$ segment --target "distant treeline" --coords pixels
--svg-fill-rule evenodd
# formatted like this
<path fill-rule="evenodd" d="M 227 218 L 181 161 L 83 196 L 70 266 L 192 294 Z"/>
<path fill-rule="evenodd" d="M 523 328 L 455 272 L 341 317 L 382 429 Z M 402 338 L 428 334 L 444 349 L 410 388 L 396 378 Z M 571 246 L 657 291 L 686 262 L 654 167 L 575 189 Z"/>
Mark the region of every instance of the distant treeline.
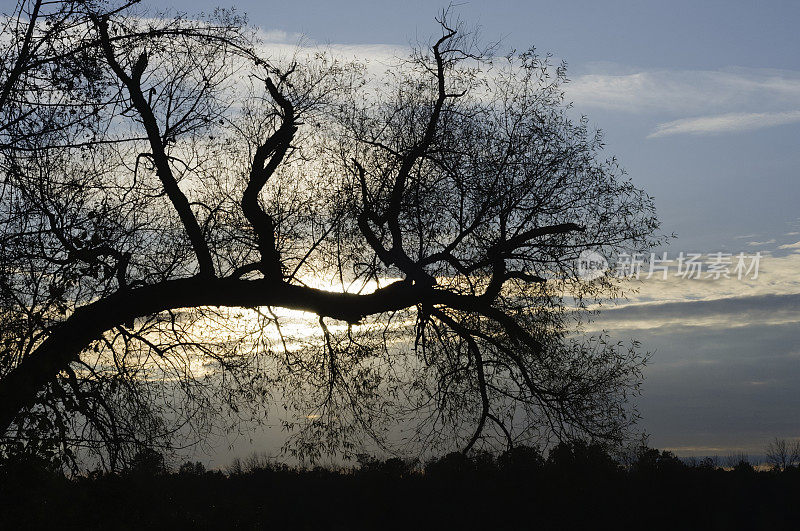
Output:
<path fill-rule="evenodd" d="M 545 455 L 533 447 L 518 447 L 501 455 L 452 453 L 424 464 L 394 458 L 382 460 L 361 456 L 360 466 L 349 469 L 298 468 L 276 463 L 260 455 L 236 461 L 225 471 L 208 471 L 200 462 L 188 462 L 171 472 L 158 452 L 142 451 L 125 472 L 119 474 L 97 473 L 70 478 L 38 461 L 7 461 L 0 468 L 0 528 L 161 529 L 429 529 L 593 529 L 608 525 L 623 529 L 765 529 L 796 528 L 800 512 L 800 470 L 792 455 L 768 469 L 755 469 L 745 458 L 726 463 L 710 458 L 683 461 L 671 453 L 641 446 L 633 455 L 613 456 L 601 445 L 574 442 L 558 444 Z"/>

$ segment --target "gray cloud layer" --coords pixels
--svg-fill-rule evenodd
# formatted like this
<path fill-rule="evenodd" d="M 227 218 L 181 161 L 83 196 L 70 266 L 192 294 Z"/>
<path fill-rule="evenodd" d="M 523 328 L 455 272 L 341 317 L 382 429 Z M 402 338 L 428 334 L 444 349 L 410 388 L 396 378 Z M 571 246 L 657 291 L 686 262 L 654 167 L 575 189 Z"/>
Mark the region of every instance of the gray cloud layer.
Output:
<path fill-rule="evenodd" d="M 610 330 L 613 337 L 638 339 L 644 348 L 652 353 L 641 398 L 637 402 L 643 418 L 641 428 L 652 434 L 651 445 L 670 448 L 683 455 L 724 455 L 738 451 L 761 456 L 767 443 L 774 437 L 796 437 L 800 435 L 800 395 L 797 391 L 800 376 L 800 294 L 765 294 L 738 298 L 631 305 L 602 312 L 595 323 Z M 649 321 L 653 326 L 645 327 L 636 325 L 642 321 Z"/>

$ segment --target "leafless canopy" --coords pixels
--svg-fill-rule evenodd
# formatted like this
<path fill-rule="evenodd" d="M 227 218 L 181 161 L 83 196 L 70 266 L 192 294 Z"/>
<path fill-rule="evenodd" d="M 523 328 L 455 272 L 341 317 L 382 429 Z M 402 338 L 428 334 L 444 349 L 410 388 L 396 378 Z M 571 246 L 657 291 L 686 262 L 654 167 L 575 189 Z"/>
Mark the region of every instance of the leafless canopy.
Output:
<path fill-rule="evenodd" d="M 576 436 L 613 440 L 632 420 L 627 397 L 638 385 L 641 354 L 597 337 L 577 342 L 570 333 L 582 308 L 616 292 L 613 279 L 580 280 L 574 262 L 584 248 L 607 253 L 649 249 L 657 225 L 651 198 L 632 185 L 614 161 L 601 158 L 602 138 L 563 103 L 565 68 L 532 51 L 496 56 L 446 13 L 440 20 L 441 34 L 384 74 L 370 64 L 343 60 L 334 50 L 301 49 L 278 58 L 237 15 L 221 11 L 203 20 L 140 13 L 127 3 L 23 0 L 3 23 L 2 44 L 6 58 L 0 69 L 0 293 L 3 321 L 0 361 L 0 421 L 8 451 L 50 444 L 69 457 L 79 448 L 95 451 L 114 468 L 140 446 L 206 438 L 209 426 L 286 407 L 285 426 L 294 434 L 292 451 L 311 458 L 333 451 L 354 452 L 363 441 L 387 445 L 392 439 L 462 448 Z M 311 329 L 287 309 L 314 314 Z"/>

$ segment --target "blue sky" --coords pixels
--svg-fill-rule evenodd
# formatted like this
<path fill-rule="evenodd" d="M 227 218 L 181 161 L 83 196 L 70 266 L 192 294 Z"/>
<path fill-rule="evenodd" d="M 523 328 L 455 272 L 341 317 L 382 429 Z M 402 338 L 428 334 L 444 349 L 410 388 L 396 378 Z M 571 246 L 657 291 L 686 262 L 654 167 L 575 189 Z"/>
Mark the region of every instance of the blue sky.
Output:
<path fill-rule="evenodd" d="M 627 65 L 653 68 L 702 69 L 738 66 L 757 68 L 799 68 L 797 24 L 800 19 L 800 4 L 791 1 L 749 2 L 724 0 L 696 2 L 688 1 L 552 1 L 490 1 L 455 2 L 464 19 L 481 25 L 487 38 L 503 37 L 510 45 L 521 48 L 534 44 L 543 49 L 553 49 L 576 65 L 600 61 L 611 61 Z M 356 44 L 406 44 L 418 35 L 425 37 L 434 29 L 433 16 L 446 3 L 415 0 L 401 2 L 372 0 L 270 2 L 266 1 L 243 0 L 235 3 L 238 9 L 249 14 L 252 23 L 265 28 L 305 34 L 319 41 Z M 213 0 L 181 0 L 169 2 L 149 2 L 156 6 L 170 6 L 190 13 L 233 5 Z"/>
<path fill-rule="evenodd" d="M 622 337 L 637 337 L 653 354 L 639 407 L 652 445 L 697 455 L 745 451 L 757 455 L 772 437 L 800 437 L 800 231 L 800 31 L 800 2 L 669 1 L 553 2 L 474 1 L 457 6 L 458 14 L 468 23 L 479 24 L 487 41 L 502 38 L 505 47 L 523 49 L 533 45 L 568 61 L 571 80 L 566 96 L 606 134 L 608 153 L 616 155 L 638 185 L 655 197 L 665 233 L 678 233 L 667 251 L 764 253 L 761 277 L 750 281 L 645 281 L 639 295 L 601 317 L 597 324 Z M 353 54 L 403 53 L 411 42 L 424 41 L 437 30 L 433 18 L 444 3 L 417 1 L 238 2 L 236 8 L 249 14 L 250 22 L 271 33 L 275 42 L 290 45 L 303 33 L 313 42 L 347 46 Z M 149 3 L 194 14 L 228 4 L 210 0 Z"/>

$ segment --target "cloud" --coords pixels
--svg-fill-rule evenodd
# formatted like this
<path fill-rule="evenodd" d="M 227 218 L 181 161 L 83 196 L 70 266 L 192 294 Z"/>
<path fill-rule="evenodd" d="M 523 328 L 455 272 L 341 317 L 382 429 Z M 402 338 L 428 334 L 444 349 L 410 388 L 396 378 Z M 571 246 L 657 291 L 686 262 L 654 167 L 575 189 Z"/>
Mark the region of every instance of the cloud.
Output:
<path fill-rule="evenodd" d="M 664 280 L 658 272 L 648 279 L 649 270 L 643 267 L 641 280 L 631 279 L 625 289 L 627 296 L 616 307 L 628 304 L 638 304 L 652 302 L 674 302 L 725 299 L 760 295 L 800 293 L 800 278 L 797 273 L 800 268 L 800 252 L 781 252 L 782 256 L 776 256 L 770 252 L 761 251 L 761 255 L 758 261 L 759 272 L 757 278 L 752 278 L 752 272 L 741 279 L 735 274 L 731 274 L 729 278 L 711 278 L 689 279 L 676 276 L 676 263 L 673 259 L 668 279 Z M 754 260 L 755 253 L 746 253 L 746 263 Z M 675 258 L 678 253 L 672 252 L 667 258 Z M 707 255 L 702 261 L 705 265 L 709 259 Z"/>
<path fill-rule="evenodd" d="M 575 102 L 579 107 L 592 107 L 636 113 L 654 112 L 679 114 L 717 112 L 777 112 L 800 108 L 800 72 L 787 70 L 737 68 L 710 71 L 690 70 L 668 70 L 629 72 L 622 74 L 612 74 L 613 66 L 601 65 L 605 73 L 594 71 L 588 74 L 573 76 L 573 80 L 566 88 L 567 97 Z"/>
<path fill-rule="evenodd" d="M 594 108 L 626 113 L 659 115 L 660 122 L 647 138 L 653 138 L 679 134 L 704 135 L 746 131 L 800 122 L 800 72 L 790 70 L 735 68 L 720 70 L 656 70 L 636 71 L 612 64 L 587 65 L 584 74 L 573 76 L 573 80 L 566 88 L 566 95 L 579 109 Z"/>
<path fill-rule="evenodd" d="M 594 320 L 586 324 L 583 329 L 592 332 L 603 330 L 635 330 L 662 329 L 669 326 L 724 328 L 733 328 L 754 323 L 769 324 L 800 323 L 800 279 L 797 274 L 800 263 L 800 252 L 789 252 L 782 256 L 775 256 L 769 252 L 763 252 L 759 262 L 759 275 L 754 280 L 751 273 L 740 280 L 736 274 L 727 279 L 721 278 L 684 279 L 671 273 L 665 281 L 659 274 L 639 281 L 631 279 L 625 289 L 627 298 L 592 307 L 599 311 Z"/>
<path fill-rule="evenodd" d="M 585 327 L 586 331 L 611 330 L 643 330 L 679 328 L 685 333 L 691 328 L 702 327 L 708 329 L 729 329 L 755 325 L 780 325 L 790 323 L 800 323 L 800 293 L 796 294 L 773 294 L 692 301 L 633 304 L 601 311 L 597 318 Z"/>
<path fill-rule="evenodd" d="M 756 113 L 729 113 L 720 115 L 702 116 L 694 118 L 681 119 L 660 124 L 656 128 L 647 138 L 654 138 L 677 134 L 716 134 L 730 132 L 737 132 L 764 128 L 800 122 L 800 110 L 793 111 Z"/>
<path fill-rule="evenodd" d="M 298 54 L 312 55 L 322 51 L 334 54 L 342 58 L 371 61 L 389 61 L 408 57 L 411 52 L 411 47 L 405 46 L 376 43 L 372 44 L 347 44 L 317 41 L 305 34 L 277 29 L 258 28 L 257 35 L 261 42 L 259 50 L 267 56 L 274 55 L 282 56 Z"/>
<path fill-rule="evenodd" d="M 306 39 L 302 34 L 296 33 L 289 33 L 283 30 L 273 29 L 270 30 L 259 28 L 257 32 L 258 38 L 267 43 L 286 44 L 296 44 Z"/>
<path fill-rule="evenodd" d="M 671 114 L 676 117 L 704 113 L 746 113 L 750 115 L 749 120 L 760 122 L 781 120 L 800 121 L 800 75 L 800 71 L 769 69 L 735 68 L 720 70 L 651 70 L 641 71 L 611 63 L 590 63 L 583 68 L 584 73 L 570 75 L 571 81 L 565 86 L 566 98 L 575 103 L 578 109 L 597 108 L 638 114 L 645 113 Z M 326 50 L 341 58 L 368 61 L 377 72 L 387 67 L 398 68 L 400 59 L 408 57 L 411 47 L 401 45 L 320 43 L 306 36 L 275 29 L 261 29 L 260 33 L 263 43 L 261 52 L 268 56 L 282 56 Z M 707 120 L 708 116 L 691 120 Z M 657 133 L 656 137 L 671 133 Z"/>
<path fill-rule="evenodd" d="M 800 242 L 796 242 L 796 243 L 780 245 L 778 249 L 800 249 Z"/>
<path fill-rule="evenodd" d="M 696 70 L 656 70 L 640 71 L 612 63 L 590 63 L 583 68 L 585 73 L 571 76 L 571 81 L 565 87 L 566 97 L 580 109 L 591 107 L 638 114 L 647 113 L 682 115 L 715 112 L 719 114 L 678 119 L 659 124 L 648 138 L 679 134 L 707 134 L 749 130 L 791 123 L 800 122 L 800 71 L 770 69 L 734 68 L 710 71 Z M 340 59 L 364 61 L 371 74 L 380 75 L 386 70 L 399 68 L 412 50 L 407 46 L 380 44 L 345 44 L 317 42 L 307 36 L 275 29 L 261 29 L 258 34 L 262 40 L 260 50 L 263 55 L 278 60 L 325 51 Z"/>

